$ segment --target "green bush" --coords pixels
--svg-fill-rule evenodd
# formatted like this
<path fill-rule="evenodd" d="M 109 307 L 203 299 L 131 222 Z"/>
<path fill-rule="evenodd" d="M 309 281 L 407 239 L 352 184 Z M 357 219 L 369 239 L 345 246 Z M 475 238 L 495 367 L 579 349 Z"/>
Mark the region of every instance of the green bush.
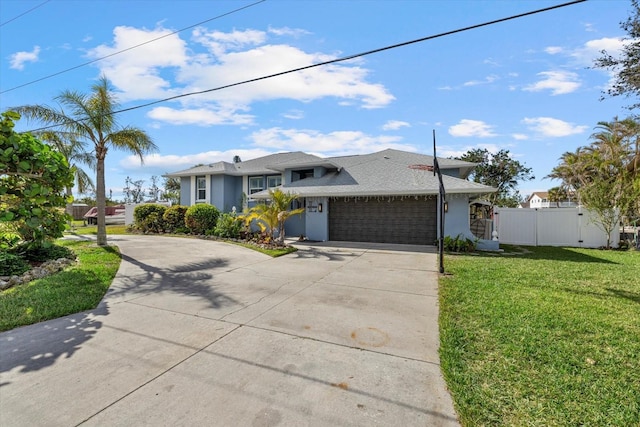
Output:
<path fill-rule="evenodd" d="M 134 215 L 135 227 L 139 230 L 145 232 L 151 232 L 155 233 L 164 232 L 165 226 L 163 216 L 168 207 L 158 204 L 145 204 L 134 207 Z"/>
<path fill-rule="evenodd" d="M 240 236 L 243 224 L 243 221 L 233 214 L 227 213 L 223 213 L 219 218 L 215 227 L 214 231 L 214 235 L 224 238 L 239 238 Z"/>
<path fill-rule="evenodd" d="M 2 251 L 0 254 L 0 276 L 20 275 L 30 269 L 30 265 L 20 257 L 16 255 L 6 252 Z"/>
<path fill-rule="evenodd" d="M 454 238 L 450 236 L 444 236 L 444 250 L 452 252 L 470 252 L 474 251 L 476 246 L 475 242 L 468 238 L 466 238 L 461 234 L 460 234 Z"/>
<path fill-rule="evenodd" d="M 184 232 L 185 226 L 185 215 L 188 207 L 181 205 L 174 205 L 168 208 L 167 208 L 163 215 L 163 218 L 166 230 L 171 233 Z"/>
<path fill-rule="evenodd" d="M 45 246 L 29 248 L 22 254 L 22 258 L 28 261 L 42 262 L 50 260 L 55 260 L 60 258 L 75 259 L 76 257 L 72 250 L 66 247 L 55 245 L 51 245 L 49 246 Z"/>
<path fill-rule="evenodd" d="M 185 214 L 185 224 L 191 231 L 194 234 L 204 235 L 208 230 L 212 230 L 215 228 L 220 212 L 215 206 L 207 204 L 197 204 L 188 208 Z"/>

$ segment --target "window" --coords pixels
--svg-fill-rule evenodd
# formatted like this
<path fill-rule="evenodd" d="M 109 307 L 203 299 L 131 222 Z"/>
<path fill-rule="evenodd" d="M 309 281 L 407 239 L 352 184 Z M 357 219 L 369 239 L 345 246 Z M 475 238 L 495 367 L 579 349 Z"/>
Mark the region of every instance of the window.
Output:
<path fill-rule="evenodd" d="M 307 169 L 303 170 L 298 170 L 292 171 L 292 181 L 296 181 L 308 178 L 313 178 L 314 176 L 314 170 L 312 169 Z"/>
<path fill-rule="evenodd" d="M 261 191 L 264 190 L 264 178 L 261 176 L 257 177 L 249 177 L 249 194 L 253 194 Z"/>
<path fill-rule="evenodd" d="M 275 175 L 273 176 L 268 176 L 267 179 L 267 188 L 274 188 L 280 186 L 282 183 L 282 179 L 281 175 Z"/>
<path fill-rule="evenodd" d="M 196 179 L 196 200 L 198 201 L 202 201 L 206 200 L 206 180 L 205 176 L 197 176 Z"/>

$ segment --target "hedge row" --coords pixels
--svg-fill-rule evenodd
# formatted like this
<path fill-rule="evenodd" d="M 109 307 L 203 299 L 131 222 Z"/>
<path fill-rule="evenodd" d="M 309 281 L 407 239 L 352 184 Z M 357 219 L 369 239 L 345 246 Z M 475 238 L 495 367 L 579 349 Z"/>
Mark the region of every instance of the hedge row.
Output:
<path fill-rule="evenodd" d="M 220 211 L 215 206 L 206 204 L 199 204 L 188 207 L 181 205 L 175 205 L 168 207 L 156 204 L 138 205 L 134 210 L 134 228 L 145 233 L 183 233 L 201 235 L 214 235 L 227 238 L 238 238 L 242 232 L 242 222 L 235 215 L 226 213 L 221 215 Z"/>

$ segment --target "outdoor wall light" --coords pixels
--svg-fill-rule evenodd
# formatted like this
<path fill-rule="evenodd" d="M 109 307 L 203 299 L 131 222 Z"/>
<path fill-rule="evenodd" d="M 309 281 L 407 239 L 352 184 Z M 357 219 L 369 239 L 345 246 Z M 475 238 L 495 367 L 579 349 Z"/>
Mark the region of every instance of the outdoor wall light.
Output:
<path fill-rule="evenodd" d="M 323 205 L 322 203 L 318 203 L 317 211 L 320 212 L 324 211 L 323 210 Z"/>
<path fill-rule="evenodd" d="M 444 203 L 444 212 L 447 213 L 448 211 L 448 203 L 446 200 Z"/>

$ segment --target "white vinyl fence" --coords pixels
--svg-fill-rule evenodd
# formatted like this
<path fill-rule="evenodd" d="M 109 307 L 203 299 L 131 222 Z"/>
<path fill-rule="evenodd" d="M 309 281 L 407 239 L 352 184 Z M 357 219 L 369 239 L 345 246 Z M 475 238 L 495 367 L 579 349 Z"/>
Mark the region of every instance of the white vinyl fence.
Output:
<path fill-rule="evenodd" d="M 604 232 L 595 225 L 592 213 L 585 209 L 579 207 L 573 208 L 526 209 L 520 208 L 494 208 L 494 226 L 498 233 L 499 243 L 535 246 L 555 246 L 586 247 L 593 248 L 605 246 L 607 242 Z M 610 244 L 616 248 L 618 244 L 619 231 L 617 225 L 610 237 Z"/>

